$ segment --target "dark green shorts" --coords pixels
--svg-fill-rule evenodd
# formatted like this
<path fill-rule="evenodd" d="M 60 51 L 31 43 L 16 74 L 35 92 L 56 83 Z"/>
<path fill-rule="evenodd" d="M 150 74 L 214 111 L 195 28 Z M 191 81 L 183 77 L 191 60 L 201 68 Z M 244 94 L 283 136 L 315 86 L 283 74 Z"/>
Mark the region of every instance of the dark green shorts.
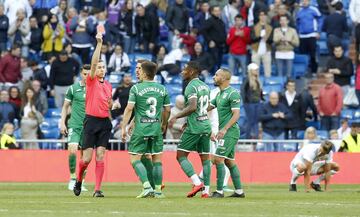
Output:
<path fill-rule="evenodd" d="M 153 137 L 147 137 L 136 135 L 133 134 L 130 140 L 128 152 L 131 154 L 141 155 L 144 154 L 153 154 L 153 155 L 157 154 L 161 154 L 163 151 L 163 139 L 162 135 L 157 136 Z"/>
<path fill-rule="evenodd" d="M 76 144 L 81 145 L 82 140 L 83 136 L 83 128 L 69 128 L 68 131 L 68 139 L 67 137 L 68 144 Z"/>
<path fill-rule="evenodd" d="M 235 158 L 235 147 L 238 141 L 238 139 L 233 137 L 226 137 L 226 135 L 223 139 L 218 141 L 216 150 L 215 155 L 216 156 L 231 160 L 234 160 Z"/>
<path fill-rule="evenodd" d="M 191 133 L 184 132 L 180 139 L 180 142 L 178 146 L 177 150 L 187 152 L 196 151 L 200 154 L 210 154 L 210 134 L 189 134 Z"/>

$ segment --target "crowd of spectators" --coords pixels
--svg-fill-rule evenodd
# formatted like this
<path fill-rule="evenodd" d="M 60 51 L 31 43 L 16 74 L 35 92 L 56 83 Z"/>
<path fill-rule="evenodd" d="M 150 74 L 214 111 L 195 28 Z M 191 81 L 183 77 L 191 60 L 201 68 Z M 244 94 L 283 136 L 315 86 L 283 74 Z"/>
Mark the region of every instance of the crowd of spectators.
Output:
<path fill-rule="evenodd" d="M 203 78 L 208 78 L 226 62 L 231 71 L 241 80 L 241 93 L 247 120 L 244 126 L 245 138 L 259 138 L 259 123 L 261 123 L 262 138 L 275 139 L 296 139 L 298 130 L 305 130 L 305 122 L 310 114 L 315 122 L 319 116 L 322 129 L 328 131 L 340 128 L 340 115 L 345 95 L 351 92 L 360 100 L 360 67 L 355 67 L 359 61 L 360 37 L 360 0 L 350 0 L 348 9 L 344 9 L 345 0 L 319 0 L 315 2 L 308 0 L 295 1 L 233 0 L 204 0 L 200 1 L 188 0 L 46 0 L 0 0 L 0 90 L 0 129 L 8 122 L 21 129 L 21 138 L 34 139 L 42 137 L 40 125 L 48 109 L 48 98 L 55 97 L 55 107 L 62 108 L 66 89 L 77 80 L 81 65 L 90 63 L 90 56 L 95 43 L 94 36 L 99 25 L 105 28 L 104 42 L 101 52 L 101 58 L 108 68 L 108 75 L 122 75 L 122 82 L 114 88 L 114 100 L 119 100 L 123 108 L 112 113 L 115 119 L 120 118 L 127 103 L 128 93 L 134 78 L 133 61 L 129 56 L 140 53 L 152 55 L 152 60 L 159 65 L 158 73 L 163 83 L 167 82 L 170 76 L 178 76 L 181 71 L 184 57 L 197 61 L 201 66 Z M 309 57 L 308 72 L 309 80 L 320 71 L 325 72 L 326 84 L 319 92 L 319 102 L 314 104 L 314 100 L 308 90 L 307 79 L 303 87 L 296 87 L 297 83 L 293 74 L 293 64 L 296 54 L 303 54 Z M 284 90 L 279 93 L 271 92 L 265 98 L 260 79 L 262 72 L 265 80 L 275 75 L 287 77 L 287 81 Z M 329 53 L 325 67 L 319 69 L 317 42 L 321 33 L 325 31 Z M 179 137 L 181 129 L 179 123 L 169 123 L 169 134 L 174 138 Z M 349 40 L 345 41 L 346 36 L 354 43 L 356 54 L 355 62 L 348 57 Z M 177 96 L 173 112 L 183 109 L 183 99 Z M 355 75 L 355 91 L 350 79 Z M 38 144 L 31 144 L 35 149 Z"/>

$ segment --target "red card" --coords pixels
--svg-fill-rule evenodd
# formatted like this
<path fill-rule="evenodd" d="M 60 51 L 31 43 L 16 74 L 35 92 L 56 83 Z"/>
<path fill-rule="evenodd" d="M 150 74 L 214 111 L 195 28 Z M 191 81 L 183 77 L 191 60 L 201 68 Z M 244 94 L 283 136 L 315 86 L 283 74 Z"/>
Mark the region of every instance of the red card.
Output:
<path fill-rule="evenodd" d="M 100 24 L 98 25 L 97 26 L 97 33 L 105 34 L 105 30 L 104 25 Z"/>

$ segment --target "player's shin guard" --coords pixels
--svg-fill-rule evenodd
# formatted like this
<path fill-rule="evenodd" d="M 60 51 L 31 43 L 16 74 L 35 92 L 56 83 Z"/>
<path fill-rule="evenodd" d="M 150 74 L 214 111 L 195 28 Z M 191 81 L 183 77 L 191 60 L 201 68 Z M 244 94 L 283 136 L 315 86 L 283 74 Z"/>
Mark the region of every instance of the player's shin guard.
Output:
<path fill-rule="evenodd" d="M 219 193 L 222 193 L 224 184 L 225 168 L 224 163 L 218 163 L 220 164 L 216 164 L 217 174 L 217 191 L 219 191 Z"/>
<path fill-rule="evenodd" d="M 83 176 L 85 171 L 87 168 L 89 164 L 90 163 L 86 163 L 82 160 L 79 161 L 78 172 L 77 181 L 81 181 L 80 182 L 83 180 Z"/>
<path fill-rule="evenodd" d="M 185 157 L 181 157 L 178 161 L 182 169 L 189 178 L 195 174 L 193 167 L 190 161 Z"/>
<path fill-rule="evenodd" d="M 155 188 L 154 178 L 153 173 L 153 164 L 152 160 L 147 158 L 144 155 L 141 159 L 142 164 L 145 166 L 147 173 L 148 180 L 150 183 L 153 189 Z"/>
<path fill-rule="evenodd" d="M 242 186 L 240 176 L 240 172 L 237 166 L 238 165 L 235 165 L 229 168 L 231 176 L 234 186 L 236 190 L 241 189 L 242 189 Z"/>
<path fill-rule="evenodd" d="M 151 188 L 151 186 L 149 182 L 146 169 L 142 162 L 139 160 L 132 162 L 132 165 L 137 175 L 142 183 L 144 188 Z"/>
<path fill-rule="evenodd" d="M 95 172 L 96 178 L 95 191 L 100 191 L 101 187 L 102 180 L 104 172 L 104 161 L 96 161 L 96 165 Z"/>
<path fill-rule="evenodd" d="M 75 174 L 76 168 L 76 154 L 69 154 L 69 158 L 68 159 L 69 163 L 70 177 L 72 179 L 76 179 L 76 172 Z"/>
<path fill-rule="evenodd" d="M 152 171 L 154 179 L 155 188 L 156 192 L 161 192 L 162 178 L 163 178 L 162 169 L 162 163 L 160 162 L 155 162 L 153 165 L 153 171 Z"/>

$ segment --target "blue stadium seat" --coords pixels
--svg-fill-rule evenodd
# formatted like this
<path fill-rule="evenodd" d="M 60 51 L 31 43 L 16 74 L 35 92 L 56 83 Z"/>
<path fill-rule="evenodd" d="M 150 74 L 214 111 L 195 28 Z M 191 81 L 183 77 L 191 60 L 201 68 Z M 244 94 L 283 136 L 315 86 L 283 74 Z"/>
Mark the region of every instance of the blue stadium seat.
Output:
<path fill-rule="evenodd" d="M 306 127 L 313 127 L 317 129 L 318 131 L 320 128 L 320 122 L 318 121 L 307 121 L 306 123 Z"/>
<path fill-rule="evenodd" d="M 14 135 L 16 139 L 21 139 L 21 132 L 20 128 L 19 128 L 15 130 L 13 135 Z"/>
<path fill-rule="evenodd" d="M 60 118 L 58 117 L 54 117 L 56 118 L 45 118 L 43 122 L 40 124 L 40 128 L 45 130 L 46 129 L 50 129 L 59 127 L 58 126 L 58 125 Z"/>
<path fill-rule="evenodd" d="M 297 138 L 300 139 L 304 139 L 304 135 L 305 131 L 298 131 L 297 134 Z"/>
<path fill-rule="evenodd" d="M 360 110 L 359 109 L 356 109 L 354 110 L 353 119 L 360 119 Z"/>
<path fill-rule="evenodd" d="M 320 140 L 321 139 L 328 139 L 329 135 L 327 131 L 325 130 L 319 130 L 318 129 L 317 134 Z"/>
<path fill-rule="evenodd" d="M 317 43 L 319 50 L 319 54 L 322 55 L 328 55 L 329 53 L 327 46 L 327 45 L 326 41 L 317 41 Z"/>
<path fill-rule="evenodd" d="M 189 62 L 191 57 L 189 56 L 191 55 L 183 55 L 181 62 L 184 63 L 188 63 Z"/>
<path fill-rule="evenodd" d="M 305 75 L 308 69 L 309 61 L 309 57 L 306 55 L 304 55 L 296 54 L 293 63 L 293 77 L 300 77 Z"/>
<path fill-rule="evenodd" d="M 56 127 L 56 128 L 45 129 L 43 130 L 42 131 L 44 135 L 45 139 L 58 139 L 60 135 L 60 131 L 59 128 Z"/>
<path fill-rule="evenodd" d="M 48 107 L 51 108 L 56 108 L 55 101 L 54 97 L 48 97 Z"/>
<path fill-rule="evenodd" d="M 272 76 L 270 77 L 265 79 L 264 84 L 265 85 L 273 85 L 278 84 L 283 86 L 285 82 L 285 81 L 284 77 L 280 76 Z"/>
<path fill-rule="evenodd" d="M 346 118 L 350 120 L 354 118 L 354 110 L 352 109 L 343 109 L 341 112 L 341 118 Z"/>
<path fill-rule="evenodd" d="M 45 113 L 45 118 L 55 117 L 59 117 L 60 119 L 61 115 L 61 109 L 59 108 L 49 108 L 46 114 Z"/>
<path fill-rule="evenodd" d="M 244 107 L 245 106 L 240 106 L 240 117 L 246 117 L 246 113 Z"/>
<path fill-rule="evenodd" d="M 269 93 L 273 91 L 280 92 L 283 90 L 283 85 L 275 84 L 273 85 L 264 85 L 263 88 L 263 93 L 264 95 L 268 95 Z"/>

